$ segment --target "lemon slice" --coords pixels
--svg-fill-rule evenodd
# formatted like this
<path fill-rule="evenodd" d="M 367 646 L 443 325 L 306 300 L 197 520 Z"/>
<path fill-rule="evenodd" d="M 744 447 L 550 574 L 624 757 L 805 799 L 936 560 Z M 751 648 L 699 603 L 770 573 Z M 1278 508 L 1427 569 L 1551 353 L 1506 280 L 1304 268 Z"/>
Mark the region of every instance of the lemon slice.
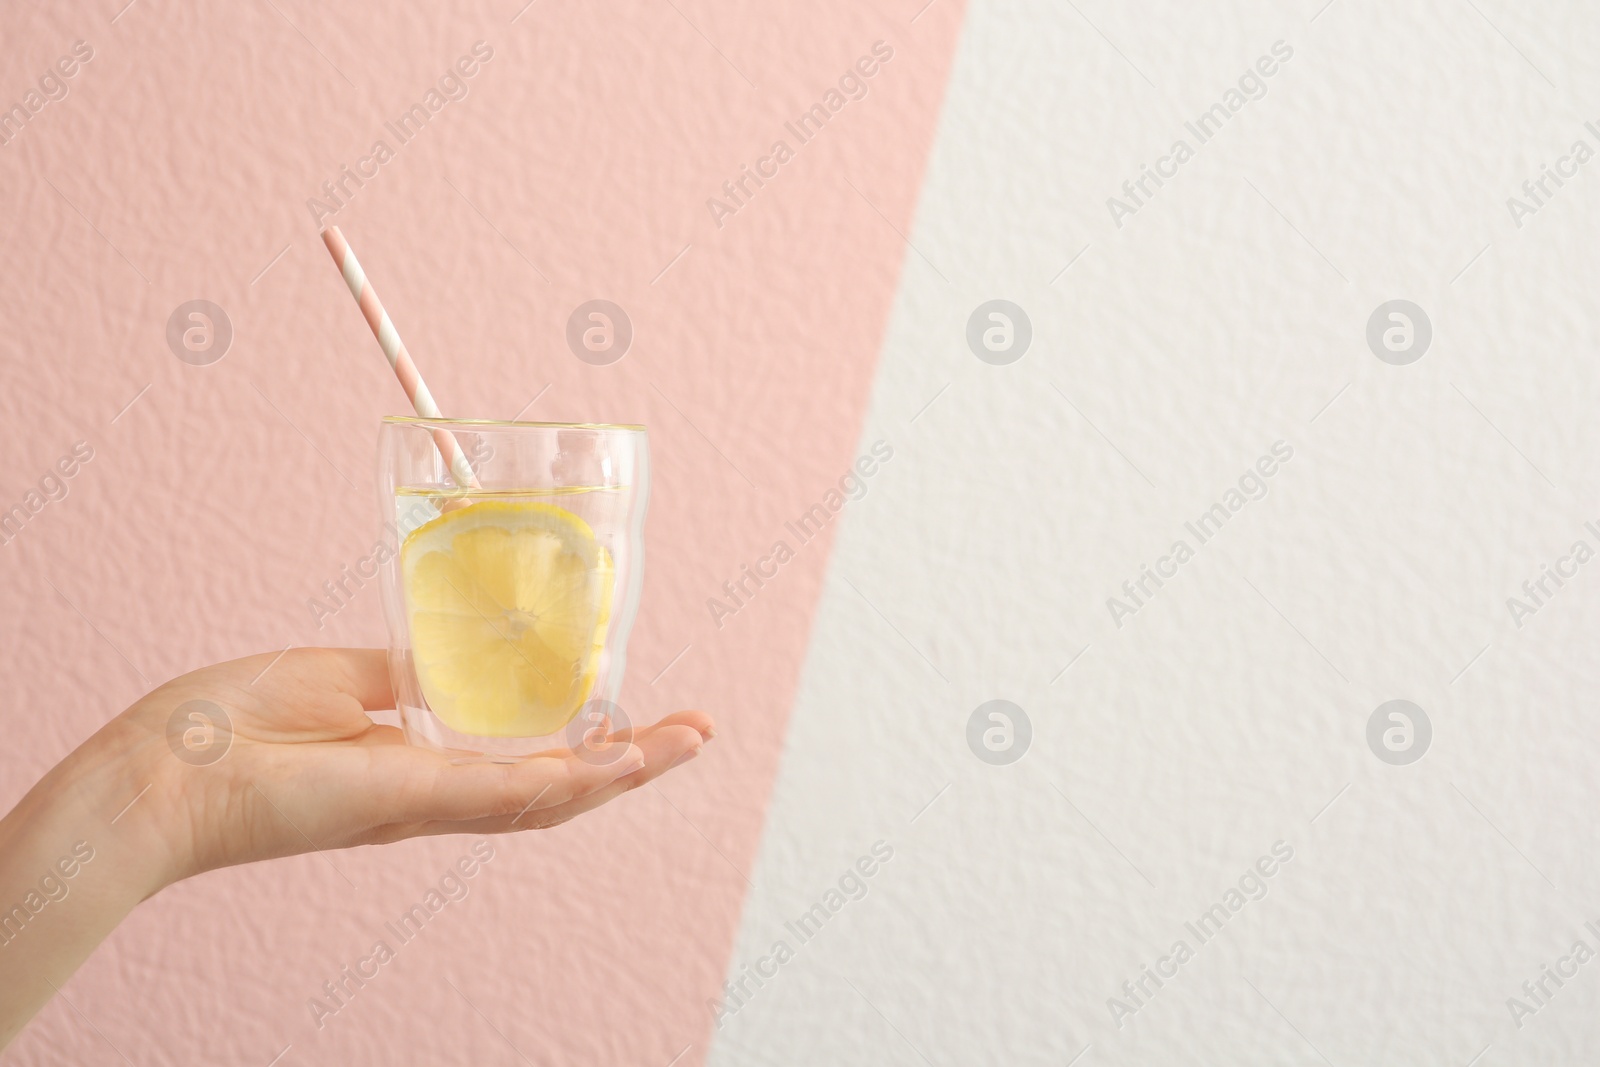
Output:
<path fill-rule="evenodd" d="M 440 515 L 407 536 L 401 548 L 401 566 L 416 673 L 429 706 L 452 730 L 480 736 L 542 736 L 556 732 L 571 720 L 593 691 L 609 619 L 614 576 L 613 561 L 582 517 L 545 503 L 484 501 Z"/>

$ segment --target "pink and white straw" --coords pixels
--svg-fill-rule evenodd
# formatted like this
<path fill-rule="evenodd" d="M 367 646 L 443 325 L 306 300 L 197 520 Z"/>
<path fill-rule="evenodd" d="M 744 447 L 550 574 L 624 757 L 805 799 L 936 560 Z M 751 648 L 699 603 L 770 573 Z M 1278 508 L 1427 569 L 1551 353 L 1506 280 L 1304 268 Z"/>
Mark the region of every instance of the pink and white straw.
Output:
<path fill-rule="evenodd" d="M 322 230 L 323 240 L 413 407 L 419 417 L 435 419 L 443 417 L 437 405 L 351 248 L 336 225 Z M 453 478 L 461 488 L 477 487 L 479 483 L 456 437 L 447 429 L 435 427 L 432 431 L 435 442 L 449 466 Z"/>

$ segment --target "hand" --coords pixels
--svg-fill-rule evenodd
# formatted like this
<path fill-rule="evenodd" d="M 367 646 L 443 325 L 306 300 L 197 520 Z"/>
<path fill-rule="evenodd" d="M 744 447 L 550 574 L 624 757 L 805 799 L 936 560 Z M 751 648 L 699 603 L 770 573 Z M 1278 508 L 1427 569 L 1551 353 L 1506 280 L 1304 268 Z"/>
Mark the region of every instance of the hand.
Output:
<path fill-rule="evenodd" d="M 364 649 L 297 649 L 210 666 L 168 682 L 136 702 L 45 775 L 0 824 L 0 1050 L 136 904 L 172 882 L 206 870 L 314 850 L 387 842 L 422 834 L 497 833 L 558 825 L 652 779 L 696 754 L 715 733 L 708 715 L 681 711 L 647 727 L 588 741 L 580 752 L 548 751 L 512 764 L 455 764 L 440 754 L 407 744 L 398 728 L 376 725 L 365 712 L 394 706 L 385 651 Z M 179 708 L 197 699 L 222 710 L 223 728 L 213 750 L 194 753 L 180 740 L 189 723 Z"/>
<path fill-rule="evenodd" d="M 498 833 L 557 825 L 649 781 L 697 754 L 714 733 L 710 717 L 699 711 L 678 712 L 642 729 L 619 731 L 577 753 L 562 748 L 512 763 L 452 763 L 446 756 L 406 743 L 399 728 L 374 724 L 365 712 L 394 707 L 386 655 L 382 649 L 305 649 L 250 657 L 204 668 L 162 685 L 123 713 L 125 736 L 136 737 L 134 766 L 150 768 L 151 791 L 140 801 L 142 819 L 166 829 L 163 882 L 223 866 L 316 850 L 386 842 L 425 834 Z M 215 761 L 197 765 L 177 757 L 183 744 L 169 727 L 176 709 L 194 699 L 221 707 L 229 724 L 211 743 L 228 746 Z"/>

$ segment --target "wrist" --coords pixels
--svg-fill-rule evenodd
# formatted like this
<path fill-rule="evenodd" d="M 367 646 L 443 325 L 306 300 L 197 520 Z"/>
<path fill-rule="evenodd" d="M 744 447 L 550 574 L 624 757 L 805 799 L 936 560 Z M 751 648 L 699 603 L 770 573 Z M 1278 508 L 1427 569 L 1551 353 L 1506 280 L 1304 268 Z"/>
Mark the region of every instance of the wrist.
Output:
<path fill-rule="evenodd" d="M 95 895 L 102 904 L 123 913 L 183 875 L 170 840 L 164 840 L 157 820 L 139 816 L 151 813 L 169 794 L 160 780 L 165 772 L 153 743 L 159 743 L 119 716 L 49 771 L 0 823 L 0 849 L 31 858 L 41 876 L 61 858 L 92 851 L 93 859 L 79 864 L 94 875 Z M 0 907 L 9 907 L 11 902 L 0 900 Z"/>
<path fill-rule="evenodd" d="M 149 828 L 137 825 L 125 809 L 141 787 L 134 787 L 149 749 L 109 726 L 57 765 L 0 821 L 0 1048 L 4 1047 L 131 910 L 171 879 L 165 851 L 152 848 Z"/>

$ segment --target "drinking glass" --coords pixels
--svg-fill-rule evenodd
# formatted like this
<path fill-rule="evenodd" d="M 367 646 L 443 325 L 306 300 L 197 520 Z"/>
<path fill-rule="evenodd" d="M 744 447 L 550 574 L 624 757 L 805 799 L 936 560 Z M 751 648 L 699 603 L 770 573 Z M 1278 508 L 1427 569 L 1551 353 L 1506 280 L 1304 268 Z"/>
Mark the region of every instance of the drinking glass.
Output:
<path fill-rule="evenodd" d="M 545 749 L 592 747 L 590 734 L 597 725 L 627 726 L 615 702 L 623 679 L 627 641 L 636 613 L 642 578 L 643 528 L 649 489 L 648 443 L 644 426 L 540 423 L 390 416 L 384 420 L 379 437 L 379 485 L 386 532 L 380 582 L 389 634 L 389 667 L 407 741 L 459 758 L 510 761 Z"/>

